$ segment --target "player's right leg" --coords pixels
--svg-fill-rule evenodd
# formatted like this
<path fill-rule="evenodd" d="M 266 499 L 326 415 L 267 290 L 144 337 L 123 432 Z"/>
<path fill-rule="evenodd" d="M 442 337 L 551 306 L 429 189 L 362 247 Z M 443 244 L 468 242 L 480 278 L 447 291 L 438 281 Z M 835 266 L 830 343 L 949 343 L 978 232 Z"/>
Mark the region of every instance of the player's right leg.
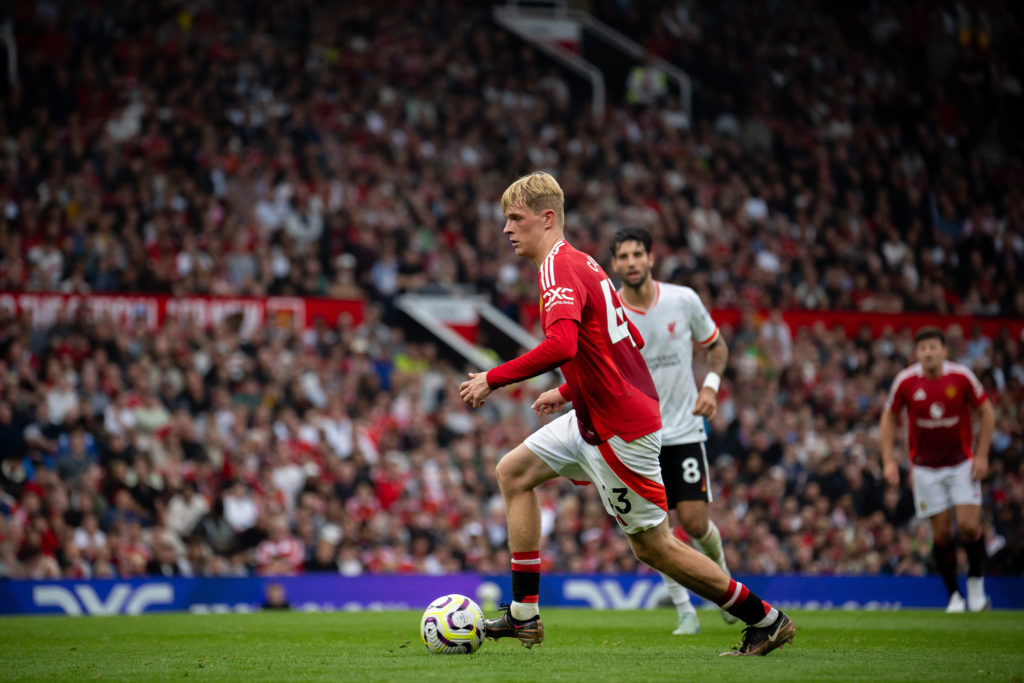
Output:
<path fill-rule="evenodd" d="M 949 494 L 948 468 L 934 468 L 914 466 L 912 473 L 912 486 L 917 517 L 921 519 L 927 519 L 932 529 L 933 547 L 933 560 L 946 588 L 948 600 L 946 613 L 963 613 L 966 609 L 966 603 L 958 588 L 957 577 L 957 563 L 952 510 L 954 503 Z"/>
<path fill-rule="evenodd" d="M 503 457 L 497 465 L 496 474 L 506 508 L 509 548 L 511 553 L 513 600 L 506 612 L 499 617 L 485 621 L 485 631 L 488 638 L 515 637 L 526 647 L 540 644 L 544 637 L 543 625 L 539 617 L 539 603 L 541 515 L 535 487 L 561 474 L 583 480 L 585 474 L 573 463 L 572 456 L 578 436 L 574 413 L 570 412 L 544 426 Z"/>
<path fill-rule="evenodd" d="M 957 579 L 957 560 L 951 510 L 944 510 L 929 518 L 933 537 L 933 559 L 937 570 L 944 583 L 947 592 L 948 600 L 946 613 L 963 613 L 966 609 L 966 603 L 959 589 Z"/>

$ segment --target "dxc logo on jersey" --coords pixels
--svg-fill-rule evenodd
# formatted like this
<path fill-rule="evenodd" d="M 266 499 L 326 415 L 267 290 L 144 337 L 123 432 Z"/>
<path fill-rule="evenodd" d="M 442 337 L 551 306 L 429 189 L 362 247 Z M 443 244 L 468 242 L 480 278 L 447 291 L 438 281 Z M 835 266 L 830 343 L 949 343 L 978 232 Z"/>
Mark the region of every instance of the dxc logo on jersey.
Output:
<path fill-rule="evenodd" d="M 114 584 L 105 600 L 101 600 L 91 585 L 83 583 L 74 586 L 73 590 L 57 585 L 38 585 L 33 588 L 32 599 L 37 607 L 58 607 L 66 614 L 75 616 L 84 614 L 95 615 L 140 614 L 152 605 L 163 604 L 172 604 L 174 600 L 173 586 L 169 583 L 150 583 L 134 587 L 130 584 L 124 583 Z"/>
<path fill-rule="evenodd" d="M 549 307 L 560 304 L 574 302 L 572 289 L 568 287 L 552 287 L 543 292 L 544 303 L 545 307 Z"/>

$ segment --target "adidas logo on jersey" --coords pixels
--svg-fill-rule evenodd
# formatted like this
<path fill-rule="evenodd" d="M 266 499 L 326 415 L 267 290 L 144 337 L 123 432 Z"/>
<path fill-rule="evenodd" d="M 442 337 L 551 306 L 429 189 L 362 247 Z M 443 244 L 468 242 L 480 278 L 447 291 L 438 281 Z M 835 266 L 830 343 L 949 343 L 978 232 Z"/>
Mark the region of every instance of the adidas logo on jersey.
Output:
<path fill-rule="evenodd" d="M 922 401 L 926 399 L 926 393 L 923 388 L 918 388 L 916 392 L 912 396 L 913 400 L 918 401 Z"/>

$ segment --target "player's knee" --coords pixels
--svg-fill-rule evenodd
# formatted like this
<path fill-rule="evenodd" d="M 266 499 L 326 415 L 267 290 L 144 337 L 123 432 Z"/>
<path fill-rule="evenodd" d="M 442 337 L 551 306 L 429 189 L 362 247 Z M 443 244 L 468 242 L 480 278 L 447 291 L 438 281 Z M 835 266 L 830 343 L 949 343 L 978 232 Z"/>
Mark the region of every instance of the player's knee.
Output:
<path fill-rule="evenodd" d="M 497 464 L 495 468 L 495 472 L 498 483 L 502 490 L 507 490 L 512 487 L 515 476 L 514 471 L 515 468 L 510 463 L 508 458 L 502 458 Z"/>
<path fill-rule="evenodd" d="M 633 543 L 632 549 L 635 556 L 639 561 L 651 567 L 659 568 L 659 553 L 647 543 Z"/>
<path fill-rule="evenodd" d="M 506 456 L 500 460 L 496 466 L 496 477 L 502 491 L 507 494 L 518 491 L 525 488 L 526 473 L 520 463 L 514 457 Z"/>
<path fill-rule="evenodd" d="M 941 514 L 931 519 L 933 542 L 945 545 L 954 542 L 954 528 L 952 518 L 947 514 Z"/>
<path fill-rule="evenodd" d="M 664 543 L 666 539 L 672 539 L 666 534 L 662 535 L 652 531 L 636 535 L 631 537 L 631 547 L 637 559 L 647 565 L 658 570 L 662 570 L 667 553 Z"/>
<path fill-rule="evenodd" d="M 961 543 L 966 544 L 975 542 L 978 538 L 980 534 L 980 530 L 977 526 L 968 524 L 962 524 L 958 526 L 958 535 Z"/>
<path fill-rule="evenodd" d="M 707 534 L 709 527 L 708 517 L 697 514 L 687 514 L 680 517 L 680 522 L 682 527 L 689 537 L 698 539 L 702 538 Z"/>

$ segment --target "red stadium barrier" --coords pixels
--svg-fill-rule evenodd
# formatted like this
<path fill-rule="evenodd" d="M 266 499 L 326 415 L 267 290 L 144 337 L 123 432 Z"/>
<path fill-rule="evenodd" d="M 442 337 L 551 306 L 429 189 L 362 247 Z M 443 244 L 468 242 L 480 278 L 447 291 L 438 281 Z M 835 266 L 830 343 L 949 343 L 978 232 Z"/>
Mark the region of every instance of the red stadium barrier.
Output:
<path fill-rule="evenodd" d="M 149 329 L 157 329 L 168 316 L 192 318 L 207 327 L 233 314 L 242 314 L 243 331 L 265 325 L 290 325 L 297 321 L 306 329 L 320 316 L 332 327 L 340 314 L 349 314 L 355 326 L 363 320 L 363 302 L 359 300 L 343 300 L 303 297 L 233 297 L 199 296 L 178 297 L 142 294 L 94 294 L 90 295 L 0 291 L 0 309 L 19 313 L 29 311 L 37 327 L 53 326 L 62 315 L 73 315 L 82 307 L 91 318 L 107 316 L 122 325 L 130 325 L 142 317 Z M 979 325 L 986 336 L 994 337 L 1005 329 L 1013 337 L 1020 338 L 1024 328 L 1024 319 L 909 313 L 896 314 L 867 312 L 790 310 L 782 312 L 782 318 L 794 333 L 802 327 L 813 327 L 820 324 L 828 328 L 842 327 L 847 335 L 855 335 L 866 324 L 876 337 L 889 328 L 897 332 L 907 327 L 912 332 L 926 325 L 935 325 L 945 330 L 958 324 L 967 335 L 974 325 Z M 744 314 L 739 308 L 719 309 L 710 311 L 719 325 L 738 326 Z M 755 324 L 767 320 L 771 312 L 766 310 L 753 312 Z M 474 326 L 470 325 L 458 331 L 468 338 Z"/>
<path fill-rule="evenodd" d="M 905 328 L 913 332 L 924 326 L 933 325 L 947 331 L 952 325 L 959 325 L 967 337 L 974 325 L 980 325 L 984 336 L 995 337 L 1005 328 L 1011 336 L 1019 339 L 1024 331 L 1024 318 L 995 318 L 955 315 L 943 315 L 923 313 L 901 313 L 897 314 L 849 311 L 825 311 L 791 310 L 782 312 L 782 318 L 794 334 L 802 327 L 813 327 L 820 324 L 829 329 L 841 326 L 848 336 L 855 336 L 864 325 L 870 327 L 873 336 L 878 336 L 888 329 L 898 332 Z M 738 326 L 744 314 L 738 309 L 712 309 L 712 316 L 719 325 Z M 768 319 L 770 311 L 757 311 L 752 322 L 759 323 Z"/>

